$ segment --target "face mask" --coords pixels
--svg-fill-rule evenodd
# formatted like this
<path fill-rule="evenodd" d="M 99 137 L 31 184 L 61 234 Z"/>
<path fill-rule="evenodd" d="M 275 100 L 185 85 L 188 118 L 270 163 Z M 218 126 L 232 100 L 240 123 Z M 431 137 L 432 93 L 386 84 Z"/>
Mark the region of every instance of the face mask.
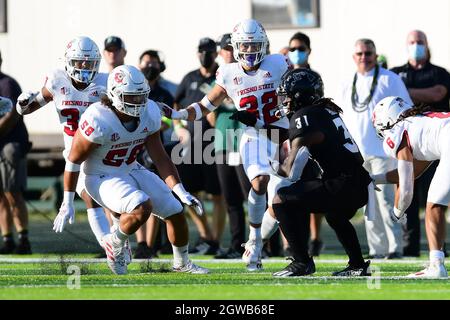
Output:
<path fill-rule="evenodd" d="M 159 75 L 160 74 L 160 70 L 157 68 L 153 66 L 149 66 L 142 70 L 142 71 L 146 79 L 150 82 L 156 79 Z"/>
<path fill-rule="evenodd" d="M 425 45 L 415 44 L 408 46 L 408 54 L 410 59 L 415 60 L 421 60 L 425 58 L 426 56 L 426 49 Z"/>
<path fill-rule="evenodd" d="M 212 66 L 213 62 L 214 64 L 214 60 L 213 53 L 211 52 L 205 52 L 200 55 L 200 62 L 203 67 L 207 69 Z"/>
<path fill-rule="evenodd" d="M 288 56 L 292 64 L 296 65 L 300 65 L 305 63 L 306 62 L 308 57 L 308 53 L 306 51 L 302 51 L 296 50 L 288 53 Z"/>

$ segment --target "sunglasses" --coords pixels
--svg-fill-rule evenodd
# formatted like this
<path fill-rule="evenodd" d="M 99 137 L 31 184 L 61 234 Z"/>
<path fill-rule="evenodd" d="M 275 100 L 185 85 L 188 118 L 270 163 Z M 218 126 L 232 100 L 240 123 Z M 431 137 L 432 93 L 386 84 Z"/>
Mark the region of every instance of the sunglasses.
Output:
<path fill-rule="evenodd" d="M 374 52 L 370 51 L 365 51 L 367 52 L 356 52 L 355 54 L 358 56 L 362 56 L 364 54 L 365 56 L 369 56 L 373 55 Z"/>
<path fill-rule="evenodd" d="M 301 46 L 297 47 L 290 47 L 289 50 L 290 52 L 294 52 L 296 50 L 303 52 L 307 50 L 308 49 L 304 46 Z"/>

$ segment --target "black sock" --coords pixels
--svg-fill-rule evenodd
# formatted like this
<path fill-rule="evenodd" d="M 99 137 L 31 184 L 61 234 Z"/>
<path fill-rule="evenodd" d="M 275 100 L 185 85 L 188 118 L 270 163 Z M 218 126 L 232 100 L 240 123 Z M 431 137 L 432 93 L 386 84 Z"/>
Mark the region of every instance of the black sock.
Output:
<path fill-rule="evenodd" d="M 26 229 L 23 230 L 18 233 L 18 239 L 21 240 L 27 240 L 28 238 L 28 230 Z"/>
<path fill-rule="evenodd" d="M 3 237 L 3 241 L 4 243 L 9 242 L 14 242 L 12 233 L 7 234 L 2 236 Z"/>

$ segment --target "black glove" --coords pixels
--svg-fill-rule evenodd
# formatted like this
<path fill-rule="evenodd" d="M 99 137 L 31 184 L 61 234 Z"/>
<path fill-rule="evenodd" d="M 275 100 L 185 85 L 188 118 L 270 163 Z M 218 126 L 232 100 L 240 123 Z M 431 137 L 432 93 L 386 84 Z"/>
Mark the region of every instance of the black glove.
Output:
<path fill-rule="evenodd" d="M 244 110 L 240 110 L 242 111 L 237 111 L 232 114 L 229 118 L 229 119 L 236 120 L 248 126 L 250 126 L 254 127 L 257 121 L 257 118 L 255 114 L 253 113 L 248 112 Z"/>

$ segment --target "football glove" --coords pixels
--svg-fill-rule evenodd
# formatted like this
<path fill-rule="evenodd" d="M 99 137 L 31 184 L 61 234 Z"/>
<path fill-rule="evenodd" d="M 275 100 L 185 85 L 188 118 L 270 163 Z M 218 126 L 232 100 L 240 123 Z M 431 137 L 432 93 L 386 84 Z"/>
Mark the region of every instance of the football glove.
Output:
<path fill-rule="evenodd" d="M 173 188 L 173 192 L 178 196 L 182 203 L 183 203 L 193 208 L 198 216 L 202 216 L 204 211 L 201 202 L 196 198 L 186 191 L 181 183 L 177 183 Z"/>
<path fill-rule="evenodd" d="M 258 119 L 254 113 L 251 113 L 245 110 L 241 110 L 233 113 L 229 118 L 229 119 L 236 120 L 248 126 L 254 127 L 258 129 L 264 127 L 264 122 Z"/>
<path fill-rule="evenodd" d="M 187 120 L 188 116 L 188 114 L 187 110 L 183 109 L 179 111 L 176 110 L 163 103 L 159 102 L 157 102 L 157 104 L 160 109 L 160 111 L 161 115 L 166 117 L 166 118 L 178 120 Z"/>
<path fill-rule="evenodd" d="M 67 222 L 69 222 L 69 224 L 73 224 L 74 223 L 75 215 L 74 205 L 73 204 L 74 192 L 69 192 L 65 191 L 64 194 L 64 199 L 59 210 L 59 212 L 54 221 L 53 226 L 53 230 L 57 233 L 62 232 Z"/>
<path fill-rule="evenodd" d="M 395 223 L 404 224 L 407 222 L 407 214 L 394 207 L 392 211 L 390 213 L 391 220 Z"/>
<path fill-rule="evenodd" d="M 33 92 L 29 91 L 27 92 L 22 92 L 19 96 L 17 100 L 16 107 L 17 112 L 21 115 L 29 108 L 29 106 L 35 99 L 38 96 L 39 92 Z"/>

